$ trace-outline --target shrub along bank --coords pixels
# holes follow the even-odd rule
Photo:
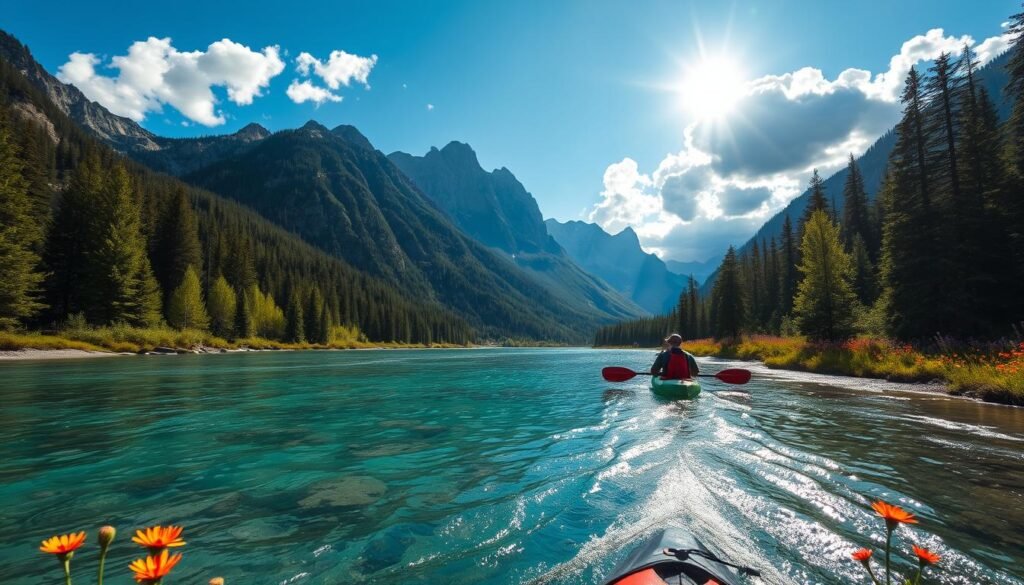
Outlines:
[[[973,396],[988,401],[1019,405],[1024,405],[1024,343],[979,346],[961,345],[954,350],[952,344],[939,340],[934,350],[926,351],[884,338],[860,337],[841,343],[812,343],[801,337],[780,337],[755,335],[744,337],[738,341],[694,340],[684,342],[683,348],[696,355],[762,361],[770,368],[789,369],[828,374],[878,378],[902,382],[944,381],[951,393]]]

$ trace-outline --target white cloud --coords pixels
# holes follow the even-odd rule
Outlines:
[[[334,92],[315,85],[309,80],[299,81],[293,79],[286,93],[292,101],[300,104],[306,101],[313,101],[318,106],[327,101],[340,102],[343,98],[335,92],[343,86],[347,87],[354,82],[359,83],[369,89],[368,77],[377,61],[377,56],[363,57],[338,50],[331,52],[326,62],[319,60],[307,52],[301,52],[295,60],[297,71],[302,77],[317,76]]]
[[[662,208],[661,199],[649,192],[652,185],[650,177],[639,172],[637,163],[632,159],[626,158],[609,166],[604,173],[604,189],[601,194],[602,200],[590,211],[589,220],[599,224],[611,233],[616,233],[628,226],[642,226],[654,215],[658,215]]]
[[[972,37],[946,35],[942,29],[932,29],[903,43],[898,53],[889,60],[887,71],[876,74],[864,69],[848,68],[829,80],[818,67],[806,67],[779,75],[768,75],[749,82],[731,117],[724,121],[696,121],[685,127],[682,150],[665,156],[650,175],[640,172],[640,165],[630,157],[607,167],[601,199],[586,216],[614,234],[627,226],[634,228],[645,248],[677,260],[698,260],[722,254],[729,244],[742,244],[767,219],[803,191],[812,168],[818,168],[825,177],[844,165],[849,154],[859,155],[900,118],[899,95],[909,68],[930,62],[944,52],[958,56],[966,45],[973,47],[982,66],[1006,50],[1011,42],[1008,33],[976,43]]]
[[[1008,33],[999,36],[988,38],[974,48],[979,62],[982,66],[1008,50],[1012,44],[1013,35]]]
[[[214,87],[226,87],[228,100],[240,106],[248,105],[268,87],[271,80],[283,71],[284,65],[277,46],[270,46],[258,51],[227,39],[214,42],[204,51],[180,52],[171,43],[171,39],[151,37],[145,41],[137,41],[129,47],[128,54],[112,57],[110,67],[119,71],[114,77],[98,74],[95,67],[102,62],[95,54],[74,52],[58,72],[58,78],[77,87],[89,98],[102,104],[114,113],[142,122],[149,112],[160,112],[164,104],[172,106],[190,120],[208,126],[221,125],[227,120],[217,108],[218,100],[213,91]]]
[[[430,111],[434,110],[435,106],[433,104],[429,103],[427,105],[426,103],[426,108],[429,112]]]
[[[309,76],[311,72],[321,78],[331,89],[336,90],[343,86],[348,86],[354,81],[362,84],[368,88],[368,76],[378,60],[377,55],[363,57],[340,50],[331,51],[327,62],[320,61],[307,52],[300,53],[296,60],[298,72],[304,76]]]
[[[328,101],[335,102],[341,102],[343,97],[333,93],[326,89],[316,86],[307,80],[301,82],[293,79],[286,91],[286,95],[296,104],[301,104],[307,101],[313,101],[318,107],[323,103]]]

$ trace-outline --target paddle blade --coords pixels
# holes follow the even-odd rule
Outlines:
[[[605,380],[612,382],[620,382],[628,380],[639,374],[627,368],[621,367],[606,367],[602,369],[602,375]]]
[[[724,382],[732,384],[746,384],[751,378],[751,371],[744,369],[727,369],[719,372],[715,375],[716,378]]]

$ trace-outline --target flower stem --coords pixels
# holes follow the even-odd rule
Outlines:
[[[914,585],[919,585],[923,570],[923,564],[919,564],[919,567],[914,581]]]
[[[104,567],[106,555],[107,551],[105,547],[100,551],[99,559],[97,585],[103,585]]]
[[[869,564],[865,563],[865,567],[872,581],[875,585],[880,585],[880,584],[878,580],[875,576]]]
[[[65,578],[65,585],[71,585],[70,566],[70,558],[66,555],[62,560]]]
[[[890,560],[891,537],[893,532],[892,528],[887,528],[887,534],[885,552],[886,581],[886,585],[891,585]]]

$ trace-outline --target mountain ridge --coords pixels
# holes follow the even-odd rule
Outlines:
[[[549,234],[536,200],[506,166],[489,172],[483,169],[474,150],[466,143],[452,141],[440,149],[433,147],[422,157],[399,152],[387,156],[415,185],[430,200],[470,237],[507,257],[538,280],[555,295],[571,303],[581,298],[601,311],[618,314],[628,312],[638,315],[646,312],[605,282],[580,268]]]
[[[639,314],[627,301],[602,303],[600,298],[569,299],[551,288],[550,283],[532,278],[510,257],[503,257],[464,233],[395,165],[354,128],[342,125],[332,131],[312,120],[299,129],[280,131],[242,151],[185,176],[186,180],[240,202],[320,248],[415,295],[438,301],[461,315],[486,336],[507,335],[509,331],[539,339],[582,341],[598,324]],[[545,260],[528,257],[524,262]]]
[[[581,221],[560,222],[549,218],[545,223],[552,236],[581,267],[601,278],[614,288],[651,313],[660,314],[672,310],[687,281],[685,277],[671,272],[660,258],[642,250],[637,234],[631,228],[627,228],[614,235],[609,234],[598,225]]]

